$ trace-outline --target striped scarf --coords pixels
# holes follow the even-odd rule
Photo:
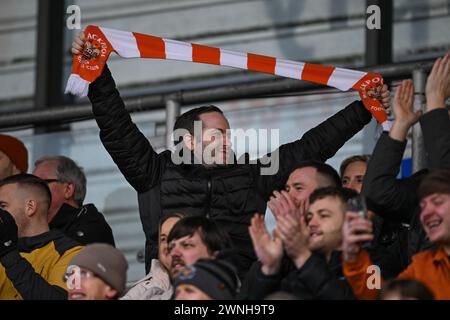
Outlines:
[[[245,53],[178,41],[139,33],[122,31],[96,26],[88,26],[85,30],[86,41],[83,54],[74,56],[72,71],[66,87],[66,92],[81,96],[87,96],[89,84],[99,77],[110,54],[113,51],[123,58],[150,58],[178,60],[226,66],[272,74],[284,77],[307,81],[333,87],[343,91],[352,89],[358,91],[364,105],[384,128],[387,124],[387,118],[384,108],[379,100],[383,81],[381,75],[377,74],[315,64],[299,62],[250,53]]]

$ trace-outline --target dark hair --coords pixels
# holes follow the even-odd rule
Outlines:
[[[208,252],[212,254],[219,252],[230,247],[230,240],[228,235],[223,230],[219,228],[217,224],[211,220],[203,216],[188,216],[179,220],[174,226],[168,236],[167,241],[169,244],[172,240],[176,240],[188,236],[193,236],[195,232],[198,232],[203,243],[207,248]]]
[[[450,169],[435,169],[425,176],[420,184],[417,192],[418,194],[419,200],[421,200],[429,195],[437,193],[450,194]]]
[[[336,197],[340,199],[345,205],[349,199],[354,197],[358,195],[358,193],[352,189],[339,187],[325,187],[323,188],[319,188],[313,191],[309,198],[309,203],[310,205],[317,201],[318,200],[328,197]]]
[[[18,174],[16,175],[10,176],[0,181],[0,187],[7,185],[14,184],[18,184],[19,188],[24,187],[34,191],[35,192],[39,193],[44,196],[47,203],[47,211],[50,207],[51,203],[51,193],[47,183],[43,180],[31,174]]]
[[[331,166],[327,164],[314,160],[304,161],[300,162],[297,166],[291,173],[296,170],[308,167],[312,167],[317,170],[318,180],[319,187],[323,187],[332,186],[336,187],[341,186],[341,180],[338,174],[335,169]]]
[[[203,106],[192,109],[180,115],[175,122],[173,130],[181,129],[185,129],[192,135],[194,135],[194,122],[200,120],[199,116],[202,114],[212,112],[217,112],[223,114],[222,110],[216,106],[212,105],[206,105],[208,106]],[[175,145],[182,141],[182,137],[180,136],[177,141],[173,141]]]
[[[403,298],[410,298],[422,300],[434,300],[434,296],[428,287],[421,282],[413,279],[403,279],[401,280],[394,280],[386,283],[382,288],[379,293],[378,298],[380,300],[384,299],[388,295],[392,293],[397,293]]]
[[[369,161],[371,156],[369,155],[355,155],[347,158],[341,163],[339,173],[340,171],[340,176],[342,179],[345,169],[346,171],[347,166],[355,162],[363,162],[367,164]]]

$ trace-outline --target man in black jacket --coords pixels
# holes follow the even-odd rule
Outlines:
[[[346,209],[346,201],[357,194],[352,190],[333,186],[316,189],[309,198],[310,205],[304,216],[287,193],[283,192],[284,199],[280,198],[280,207],[286,208],[275,213],[277,224],[272,240],[265,227],[261,216],[257,216],[252,219],[250,231],[257,255],[260,261],[255,263],[247,276],[242,293],[242,298],[251,299],[261,299],[274,292],[281,291],[293,294],[300,299],[354,299],[352,291],[342,274],[341,254],[342,230]]]
[[[430,169],[450,167],[450,120],[448,112],[445,108],[445,101],[450,95],[450,52],[445,58],[437,60],[428,78],[426,86],[426,107],[425,114],[412,111],[413,86],[411,81],[405,81],[402,85],[402,92],[396,93],[393,105],[395,119],[389,133],[384,132],[377,143],[368,166],[364,180],[362,192],[367,199],[368,207],[379,215],[386,221],[391,221],[390,225],[395,224],[403,224],[404,228],[390,229],[387,223],[383,223],[375,236],[374,242],[379,246],[383,246],[391,253],[383,255],[386,261],[381,263],[389,268],[389,276],[394,276],[407,267],[411,261],[411,257],[416,253],[427,249],[431,247],[419,219],[420,209],[417,193],[417,188],[428,170],[424,169],[405,179],[396,180],[407,143],[407,134],[409,130],[415,123],[419,122],[423,133],[424,143]]]
[[[63,278],[70,261],[82,248],[77,242],[71,239],[58,230],[50,230],[47,221],[48,210],[51,202],[50,190],[45,182],[35,176],[26,174],[21,174],[8,177],[0,182],[0,300],[19,300],[23,299],[40,300],[67,300],[67,287]]]
[[[265,212],[267,201],[273,191],[283,188],[288,174],[302,161],[312,159],[323,162],[334,155],[346,141],[363,128],[371,120],[371,115],[358,100],[318,126],[304,134],[303,138],[278,148],[279,169],[275,175],[262,175],[261,170],[265,168],[260,159],[255,164],[242,164],[216,165],[226,159],[230,159],[231,150],[226,132],[229,128],[228,122],[218,107],[203,107],[192,110],[180,116],[173,129],[184,129],[186,133],[176,140],[197,155],[197,150],[215,144],[215,164],[206,165],[202,157],[199,164],[188,162],[175,165],[171,152],[167,151],[157,154],[147,139],[133,123],[123,103],[109,70],[106,66],[101,76],[90,85],[88,94],[100,132],[101,141],[127,180],[138,193],[139,208],[141,220],[146,238],[146,271],[148,272],[151,259],[157,256],[157,239],[159,219],[169,213],[179,211],[191,215],[206,215],[214,220],[228,232],[241,258],[236,266],[239,271],[247,271],[255,257],[247,228],[254,212]],[[81,33],[72,44],[72,53],[77,54],[82,53],[85,36]],[[200,127],[204,130],[198,138],[194,134],[195,121],[201,121]],[[383,98],[389,96],[385,88]],[[213,133],[207,137],[206,132]]]
[[[115,245],[113,234],[111,229],[104,217],[93,204],[82,205],[86,194],[86,178],[82,169],[70,158],[63,156],[49,156],[38,159],[35,163],[33,174],[47,182],[52,194],[52,202],[49,210],[48,221],[51,229],[58,229],[71,238],[83,245],[94,243],[107,243],[113,246]]]

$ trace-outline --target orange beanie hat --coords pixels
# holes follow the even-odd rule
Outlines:
[[[17,168],[19,170],[23,173],[26,173],[28,169],[28,152],[25,146],[21,141],[14,137],[6,135],[0,134],[0,150],[10,158],[11,162],[13,162]]]

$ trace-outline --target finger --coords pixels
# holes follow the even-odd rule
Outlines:
[[[345,216],[345,220],[348,222],[349,222],[355,219],[360,218],[360,215],[358,213],[351,211],[347,211]]]
[[[292,209],[295,209],[296,207],[293,201],[290,196],[286,191],[282,191],[281,194],[286,201],[287,205]]]
[[[439,67],[440,69],[440,63],[441,65],[442,58],[438,58],[435,62],[430,73],[430,76],[433,76],[437,74]]]
[[[81,31],[79,34],[80,39],[84,41],[85,39],[85,35],[84,31]]]
[[[347,243],[354,244],[371,241],[373,240],[373,235],[371,234],[360,234],[362,235],[357,235],[349,236],[347,239]]]

